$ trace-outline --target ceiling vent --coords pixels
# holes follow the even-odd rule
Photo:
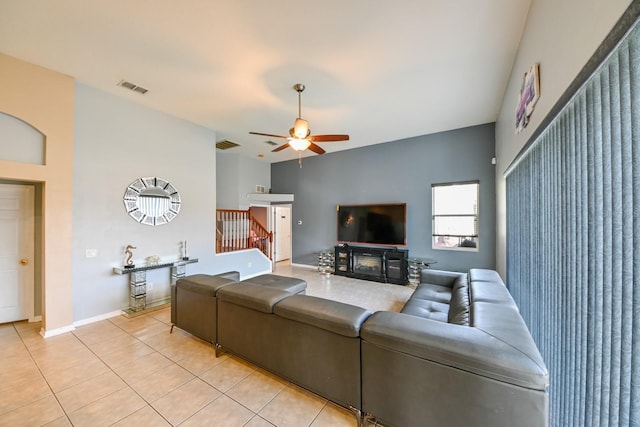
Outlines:
[[[236,143],[228,140],[223,140],[216,143],[216,148],[218,149],[225,150],[239,146],[240,145]]]
[[[142,87],[130,82],[123,80],[121,80],[117,85],[131,90],[137,92],[141,94],[146,94],[148,91],[148,89]]]
[[[264,140],[264,143],[271,146],[275,146],[279,144],[275,142],[270,140],[266,140],[265,142]]]

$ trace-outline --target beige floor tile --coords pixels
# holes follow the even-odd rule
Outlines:
[[[154,318],[166,324],[171,325],[171,308],[169,307],[167,308],[166,308],[149,313],[149,316]]]
[[[143,336],[152,336],[160,332],[169,331],[170,327],[165,323],[153,317],[146,315],[142,315],[134,318],[128,318],[121,316],[110,319],[117,326],[131,335],[140,337]]]
[[[197,378],[195,378],[190,381],[157,400],[151,404],[159,413],[173,425],[179,424],[203,408],[222,394],[217,390],[208,384]]]
[[[256,368],[234,357],[228,357],[226,360],[198,376],[218,390],[225,392],[245,378],[255,370]]]
[[[69,418],[75,427],[88,426],[92,427],[103,425],[109,425],[119,421],[130,415],[145,406],[146,402],[141,398],[131,389],[127,387],[102,398],[68,414]]]
[[[97,356],[83,345],[79,347],[73,346],[66,347],[46,348],[42,348],[36,351],[32,351],[31,354],[38,366],[43,372],[46,375],[52,372],[65,370],[74,367],[78,365],[97,360]]]
[[[8,383],[12,383],[14,381],[19,381],[24,376],[34,373],[39,373],[40,372],[35,362],[34,362],[29,354],[25,355],[18,355],[2,358],[2,362],[0,365],[0,388]]]
[[[183,423],[182,427],[210,426],[223,427],[238,427],[243,426],[255,415],[250,411],[241,405],[225,395],[221,396],[208,405]]]
[[[141,336],[140,339],[153,348],[174,361],[178,361],[186,358],[199,349],[204,343],[197,338],[185,333],[184,331],[174,329],[174,333],[170,333],[168,328],[164,332],[151,336]]]
[[[260,370],[256,370],[226,392],[227,395],[251,410],[257,413],[281,391],[285,388],[287,382],[279,378]]]
[[[311,425],[311,427],[323,427],[327,426],[338,427],[357,427],[358,421],[355,413],[332,403],[328,402],[316,418]]]
[[[4,339],[0,340],[0,360],[11,357],[17,356],[23,358],[30,358],[29,353],[24,345],[20,339],[21,338],[13,338],[9,339]]]
[[[178,364],[196,375],[198,375],[223,362],[229,356],[225,355],[218,357],[215,356],[215,349],[213,344],[208,344],[208,347],[204,347],[191,353],[186,357],[177,361]]]
[[[68,368],[63,370],[56,370],[50,373],[44,372],[45,378],[52,390],[56,393],[85,381],[88,379],[110,372],[110,370],[101,360],[94,356],[93,359]]]
[[[40,426],[58,419],[64,416],[64,412],[53,395],[52,393],[46,397],[7,413],[0,415],[0,425],[5,426]]]
[[[107,373],[94,377],[55,394],[66,413],[70,413],[84,406],[111,394],[119,390],[128,387],[117,375],[112,372]]]
[[[151,407],[147,405],[113,425],[115,427],[156,427],[171,426],[171,424],[167,421]]]
[[[325,405],[326,400],[296,386],[290,385],[283,390],[259,412],[260,416],[278,427],[301,426],[309,426],[318,415]]]
[[[158,371],[164,369],[173,364],[173,362],[158,352],[153,352],[146,356],[134,360],[128,365],[117,366],[112,369],[129,384],[132,384],[147,378]]]
[[[122,335],[116,336],[106,339],[91,343],[86,344],[90,350],[100,357],[119,350],[130,345],[141,342],[138,339],[126,333]]]
[[[129,385],[144,398],[148,402],[152,402],[181,386],[194,378],[193,374],[178,365],[172,363],[171,365],[158,371],[151,375],[137,382]]]
[[[112,368],[120,366],[130,365],[132,363],[136,360],[148,356],[156,351],[142,342],[137,340],[130,344],[122,346],[102,355],[99,355],[102,361]]]
[[[0,414],[4,414],[52,395],[50,388],[40,374],[35,373],[19,379],[10,386],[3,385],[0,389]]]
[[[67,333],[44,339],[43,337],[35,338],[30,342],[24,342],[30,352],[34,355],[34,357],[38,355],[49,356],[64,352],[68,353],[70,351],[79,352],[86,351],[86,347],[84,345],[76,336],[71,333]]]
[[[87,345],[95,344],[101,342],[107,341],[121,337],[127,336],[128,334],[116,325],[111,322],[109,318],[108,319],[97,322],[77,328],[73,333]]]
[[[257,415],[256,415],[243,427],[274,427],[274,425]]]
[[[43,425],[43,427],[72,427],[72,425],[67,416],[66,415],[61,417],[60,417],[50,422]]]

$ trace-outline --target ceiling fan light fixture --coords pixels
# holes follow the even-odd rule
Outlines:
[[[294,138],[290,138],[289,141],[289,146],[295,150],[298,151],[303,151],[307,149],[310,145],[310,141],[309,141],[305,139]]]
[[[296,118],[296,120],[294,126],[294,134],[295,138],[302,139],[306,138],[310,133],[309,126],[307,121],[301,118]]]

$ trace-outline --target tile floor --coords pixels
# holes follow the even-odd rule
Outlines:
[[[119,316],[80,327],[71,332],[45,339],[39,334],[41,323],[16,322],[0,325],[0,426],[245,426],[249,427],[280,426],[357,426],[356,417],[349,411],[235,357],[226,355],[216,358],[213,346],[176,328],[170,335],[170,309],[166,308],[133,318]],[[304,278],[308,283],[307,293],[358,305],[371,310],[399,310],[413,290],[408,287],[355,280],[336,276],[325,277],[313,269],[278,265],[274,273]]]

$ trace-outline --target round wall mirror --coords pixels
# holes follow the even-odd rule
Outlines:
[[[179,193],[173,185],[164,179],[156,177],[147,177],[137,179],[128,186],[125,192],[123,200],[127,213],[135,220],[140,223],[154,226],[168,223],[176,217],[180,210],[181,202]]]

